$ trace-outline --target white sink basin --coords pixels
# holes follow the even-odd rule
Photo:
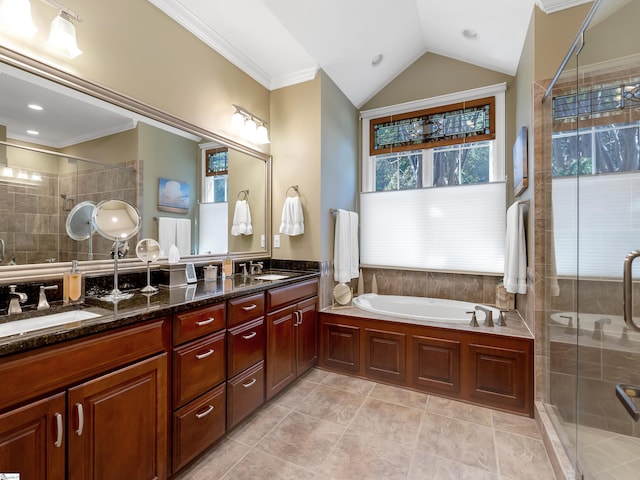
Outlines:
[[[273,274],[267,274],[263,275],[259,275],[254,277],[256,279],[263,280],[267,280],[271,281],[285,279],[285,278],[289,278],[289,275]]]
[[[19,334],[23,334],[29,332],[61,325],[78,321],[84,320],[101,316],[100,314],[84,310],[72,310],[64,312],[13,321],[0,324],[0,337],[4,337]]]

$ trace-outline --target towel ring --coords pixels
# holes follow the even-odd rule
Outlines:
[[[238,193],[237,198],[241,200],[246,200],[249,194],[249,189],[245,189],[247,190],[243,190]],[[241,195],[245,195],[242,197],[241,199]]]
[[[287,196],[288,195],[290,190],[292,189],[295,190],[296,194],[300,193],[299,192],[299,186],[297,185],[290,185],[286,191],[285,196]]]

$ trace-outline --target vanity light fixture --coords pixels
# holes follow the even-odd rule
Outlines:
[[[245,109],[237,105],[233,104],[235,111],[232,116],[231,121],[231,129],[234,131],[241,131],[246,139],[255,143],[262,144],[266,144],[270,142],[269,139],[267,126],[267,122],[261,119]]]
[[[29,38],[33,36],[38,30],[33,21],[31,11],[31,5],[30,0],[0,0],[0,30],[9,32],[13,35]]]
[[[58,14],[51,22],[49,37],[46,43],[47,48],[61,54],[70,59],[72,59],[83,53],[77,46],[75,27],[71,21],[72,17],[79,21],[77,14],[70,14],[68,10],[64,10],[61,8]]]

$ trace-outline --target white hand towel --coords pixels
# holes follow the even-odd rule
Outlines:
[[[286,197],[284,202],[281,220],[280,233],[291,236],[296,236],[304,233],[304,217],[302,207],[299,196],[293,197]]]
[[[527,264],[526,245],[524,227],[523,209],[518,202],[516,202],[507,209],[506,222],[505,250],[504,259],[504,268],[505,272],[503,281],[507,292],[525,294],[527,293],[526,271]]]
[[[178,218],[180,219],[176,219],[176,245],[181,256],[191,255],[191,223],[190,219]]]
[[[248,202],[245,200],[237,200],[235,205],[233,221],[231,231],[231,235],[235,236],[244,235],[252,235],[252,227],[250,210]]]
[[[339,209],[336,215],[336,220],[334,246],[334,280],[341,283],[349,282],[352,278],[356,278],[360,275],[358,267],[359,261],[358,238],[358,217],[357,213]]]
[[[171,246],[176,244],[176,218],[168,217],[158,217],[158,241],[160,245],[160,257],[168,257]]]

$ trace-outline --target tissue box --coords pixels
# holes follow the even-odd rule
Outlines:
[[[186,272],[186,264],[175,263],[173,264],[165,264],[160,266],[159,273],[159,285],[165,287],[173,288],[174,287],[183,287],[187,285]]]

